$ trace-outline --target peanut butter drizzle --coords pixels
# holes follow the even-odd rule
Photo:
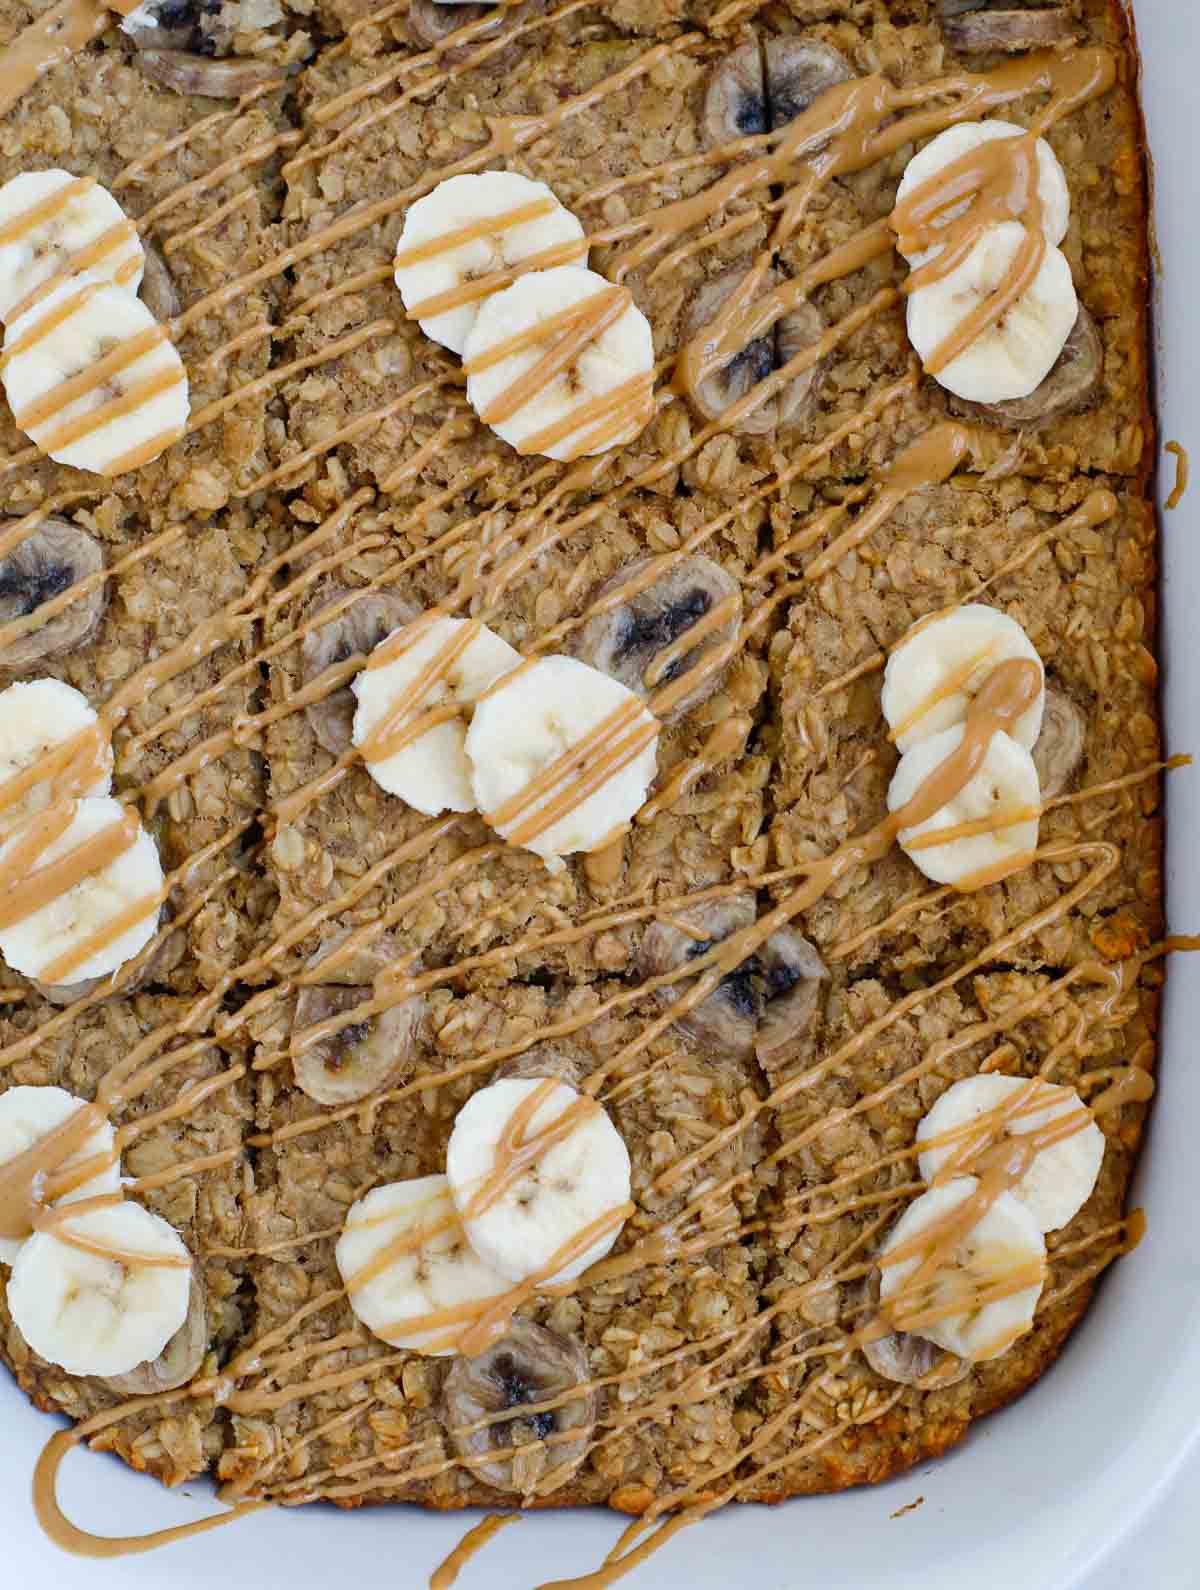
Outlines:
[[[459,1543],[435,1570],[429,1581],[429,1590],[448,1590],[455,1583],[462,1568],[505,1526],[521,1521],[521,1513],[491,1514],[471,1528]]]
[[[58,4],[28,25],[0,54],[0,116],[4,115],[47,71],[64,62],[103,32],[112,21],[108,8],[97,0],[59,0]]]
[[[650,824],[665,810],[676,805],[698,782],[722,762],[737,756],[743,750],[753,725],[752,719],[743,715],[736,715],[722,721],[707,737],[696,756],[683,762],[659,787],[636,814],[635,823],[644,826]]]
[[[1188,488],[1190,480],[1190,461],[1187,449],[1179,441],[1170,440],[1165,445],[1165,451],[1175,456],[1176,469],[1174,485],[1164,504],[1166,511],[1173,511],[1179,506]]]

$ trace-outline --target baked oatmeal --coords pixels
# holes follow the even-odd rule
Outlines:
[[[1115,0],[1009,8],[978,0],[503,0],[497,4],[147,0],[137,8],[64,0],[50,13],[0,5],[0,377],[6,388],[0,578],[0,1353],[36,1403],[79,1420],[42,1465],[42,1515],[65,1540],[51,1475],[68,1446],[85,1439],[174,1484],[207,1470],[239,1518],[243,1504],[609,1505],[669,1534],[731,1500],[772,1500],[884,1479],[946,1448],[1051,1366],[1107,1265],[1141,1234],[1124,1200],[1153,1086],[1164,936],[1147,344],[1148,220],[1132,44]],[[87,1301],[107,1285],[118,1300],[92,1332]]]

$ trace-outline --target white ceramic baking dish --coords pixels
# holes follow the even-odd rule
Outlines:
[[[1193,1047],[1200,1024],[1200,957],[1176,957],[1168,984],[1158,1103],[1136,1195],[1149,1211],[1149,1233],[1137,1252],[1114,1267],[1058,1366],[1014,1408],[982,1423],[958,1451],[886,1486],[768,1508],[732,1508],[683,1533],[627,1583],[667,1590],[990,1590],[1071,1590],[1082,1585],[1171,1485],[1200,1427],[1200,1166],[1195,1123],[1200,1122],[1200,1070]],[[42,1537],[31,1511],[30,1470],[50,1427],[0,1374],[0,1587],[52,1584],[59,1590],[131,1590],[136,1587],[320,1590],[419,1590],[471,1520],[391,1507],[345,1515],[324,1506],[255,1518],[140,1558],[90,1562],[61,1555]],[[1156,169],[1158,234],[1165,266],[1157,303],[1158,397],[1162,439],[1179,438],[1200,458],[1200,325],[1200,216],[1197,212],[1196,63],[1200,58],[1200,9],[1193,0],[1136,0],[1144,66],[1144,99]],[[1200,485],[1163,524],[1165,701],[1169,747],[1200,752],[1200,667],[1196,662],[1196,615],[1200,610]],[[621,1524],[612,1514],[545,1513],[503,1533],[463,1572],[460,1590],[520,1590],[594,1567],[613,1544]],[[61,1490],[70,1517],[98,1533],[132,1534],[195,1518],[213,1506],[203,1485],[170,1495],[113,1461],[78,1452],[66,1463]],[[1200,929],[1200,868],[1196,864],[1200,770],[1173,774],[1168,791],[1168,885],[1171,922],[1177,931]],[[1192,1563],[1172,1584],[1200,1583],[1200,1516],[1196,1518]],[[1162,1584],[1134,1575],[1134,1590],[1162,1590]],[[900,1518],[891,1516],[920,1495],[924,1504]]]

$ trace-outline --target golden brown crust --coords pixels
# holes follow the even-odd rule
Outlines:
[[[746,720],[745,746],[629,839],[616,883],[595,883],[576,862],[555,877],[512,848],[468,865],[492,836],[473,814],[421,845],[428,821],[381,791],[360,768],[282,823],[271,813],[334,761],[290,702],[305,679],[298,632],[333,596],[384,577],[420,606],[447,599],[467,558],[530,543],[538,553],[489,596],[488,621],[517,648],[576,618],[621,569],[710,529],[701,549],[764,604],[776,587],[750,575],[763,556],[841,503],[950,410],[939,387],[916,381],[897,301],[834,353],[802,435],[718,434],[690,449],[702,420],[676,400],[597,479],[566,494],[561,540],[537,516],[558,479],[448,408],[445,355],[400,315],[389,266],[404,213],[395,196],[480,148],[498,119],[542,115],[617,73],[621,86],[512,158],[598,227],[619,228],[712,181],[700,160],[710,70],[731,47],[803,34],[894,81],[922,81],[964,64],[946,55],[933,0],[787,0],[733,12],[720,0],[584,7],[550,23],[544,5],[521,8],[528,34],[412,93],[392,88],[423,64],[400,21],[372,24],[358,0],[318,7],[243,30],[239,47],[305,71],[238,112],[154,86],[116,34],[47,77],[0,126],[0,177],[58,162],[112,184],[152,134],[169,145],[126,195],[132,214],[167,206],[156,229],[185,306],[246,271],[264,272],[248,294],[195,323],[184,344],[196,405],[250,393],[150,468],[117,481],[79,514],[114,559],[170,526],[188,526],[186,546],[120,579],[95,642],[51,670],[100,701],[148,656],[177,645],[269,568],[269,596],[197,663],[139,705],[118,735],[119,785],[130,792],[208,746],[213,754],[158,807],[155,833],[175,868],[237,828],[237,843],[178,881],[184,952],[147,990],[57,1017],[15,976],[0,1041],[0,1084],[53,1081],[89,1097],[108,1064],[189,1011],[211,1047],[182,1077],[246,1067],[187,1127],[165,1133],[136,1175],[232,1147],[230,1162],[150,1197],[205,1262],[215,1366],[276,1331],[296,1361],[235,1376],[230,1396],[123,1418],[98,1443],[171,1485],[204,1470],[288,1502],[319,1495],[347,1508],[401,1498],[439,1509],[512,1503],[455,1463],[440,1407],[445,1364],[390,1351],[358,1329],[339,1287],[332,1249],[347,1207],[370,1184],[440,1171],[454,1113],[508,1052],[526,1052],[546,1030],[583,1076],[635,1044],[659,1005],[635,999],[639,949],[654,903],[713,886],[745,887],[763,907],[788,897],[790,870],[879,819],[895,755],[882,742],[878,662],[913,620],[976,597],[1017,616],[1087,727],[1067,795],[1121,783],[1046,813],[1037,865],[980,893],[941,899],[899,852],[847,876],[794,923],[830,963],[808,1090],[762,1110],[776,1078],[667,1029],[638,1050],[608,1107],[633,1154],[636,1212],[615,1251],[624,1254],[714,1185],[732,1189],[704,1213],[690,1251],[522,1311],[582,1344],[607,1389],[592,1455],[568,1483],[528,1507],[606,1504],[627,1514],[724,1495],[767,1502],[885,1480],[956,1445],[976,1419],[1015,1400],[1053,1364],[1124,1239],[1120,1216],[1146,1109],[1129,1103],[1104,1123],[1110,1145],[1097,1194],[1052,1246],[1050,1291],[1065,1290],[1010,1353],[939,1393],[892,1388],[857,1353],[818,1397],[792,1362],[808,1343],[832,1340],[853,1306],[843,1253],[878,1245],[870,1211],[842,1211],[824,1184],[852,1173],[886,1211],[907,1196],[881,1160],[905,1147],[936,1093],[1000,1048],[1017,1075],[1062,1049],[1061,1081],[1131,1061],[1152,1067],[1160,973],[1138,959],[1163,932],[1156,634],[1145,131],[1136,99],[1136,47],[1120,0],[1068,0],[1083,33],[1120,53],[1118,86],[1052,131],[1076,205],[1065,250],[1106,349],[1099,405],[1019,436],[976,424],[960,471],[911,497],[821,580],[791,584],[707,698],[662,734],[659,769],[682,768],[731,717]],[[410,1091],[333,1120],[293,1085],[293,977],[330,933],[383,918],[434,974]],[[709,243],[628,276],[664,357],[678,352],[698,292],[769,245],[770,212],[741,192],[704,223]],[[831,184],[775,263],[784,276],[890,210],[903,160]],[[117,1399],[32,1356],[10,1322],[0,1275],[0,1354],[36,1407],[88,1418]],[[813,294],[831,326],[904,278],[891,256]],[[41,463],[18,484],[37,499],[79,478]],[[318,248],[304,243],[362,203],[375,219]],[[1137,975],[1114,1012],[1091,984],[1125,964]],[[1100,523],[1062,527],[1099,490],[1115,505]],[[344,503],[354,505],[327,542],[302,545]],[[766,484],[811,446],[812,462],[776,491]],[[0,482],[0,509],[28,506],[12,474]],[[596,913],[633,900],[647,905],[590,928]],[[15,0],[0,10],[9,37],[27,17]],[[682,171],[639,183],[644,170],[677,161]],[[224,187],[202,180],[237,156]]]

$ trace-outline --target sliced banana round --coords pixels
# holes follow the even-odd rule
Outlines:
[[[496,273],[511,270],[554,249],[557,253],[545,263],[586,266],[588,252],[581,223],[559,201],[547,185],[512,172],[492,171],[451,176],[407,209],[395,259],[395,279],[410,319],[416,317],[427,336],[461,355],[483,305],[494,293],[443,309],[422,312],[421,306]]]
[[[608,1222],[630,1198],[631,1164],[624,1142],[601,1106],[561,1081],[531,1078],[500,1080],[476,1092],[459,1111],[447,1146],[447,1178],[471,1246],[488,1265],[514,1282],[536,1277],[539,1283],[552,1284],[576,1277],[611,1250],[624,1221]]]
[[[335,616],[305,633],[301,645],[302,683],[307,687],[328,668],[357,656],[367,657],[390,632],[411,622],[417,615],[417,606],[390,590],[363,592]],[[351,684],[346,684],[305,705],[305,716],[320,746],[334,755],[340,755],[351,746],[356,703]],[[330,589],[323,607],[340,604],[353,592],[339,586]]]
[[[895,744],[902,751],[964,720],[972,700],[996,666],[1012,658],[1024,658],[1042,667],[1039,655],[1018,623],[998,609],[972,602],[920,620],[902,637],[890,654],[885,671],[881,705]],[[1045,688],[1012,727],[1011,736],[1027,749],[1032,749],[1041,729]]]
[[[940,171],[967,155],[974,149],[991,142],[1027,136],[1028,129],[1002,119],[961,123],[945,130],[932,139],[908,163],[897,192],[896,202],[899,207],[919,187],[933,178]],[[1066,235],[1070,217],[1070,195],[1066,176],[1056,154],[1044,138],[1036,139],[1038,170],[1038,196],[1041,202],[1043,228],[1048,245],[1058,246]],[[930,252],[907,247],[902,236],[898,241],[898,250],[911,264],[930,257]],[[947,209],[939,218],[940,224],[946,224],[964,212],[965,202]]]
[[[1032,754],[1001,730],[993,733],[981,766],[956,797],[921,824],[900,830],[898,842],[920,871],[937,883],[955,884],[986,875],[1036,850],[1041,793]],[[961,723],[919,742],[904,754],[888,789],[888,809],[894,813],[910,801],[924,782],[959,745],[964,731]],[[945,841],[933,842],[936,835],[949,830]]]
[[[937,372],[934,378],[951,393],[974,402],[993,403],[1028,397],[1043,381],[1059,357],[1078,316],[1078,302],[1069,264],[1060,249],[1048,247],[1032,284],[998,321],[973,339],[968,347]],[[907,324],[910,340],[923,361],[930,361],[967,317],[1004,285],[1026,234],[1020,222],[1007,222],[988,228],[963,261],[940,280],[918,287],[908,297]]]
[[[112,195],[92,178],[77,178],[65,170],[53,169],[22,173],[0,187],[0,319],[4,319],[53,278],[85,269],[131,295],[136,294],[143,275],[143,252],[137,230]]]
[[[1004,1140],[1034,1133],[1053,1136],[1055,1122],[1066,1135],[1040,1149],[1026,1172],[1010,1191],[1027,1207],[1044,1233],[1068,1224],[1091,1195],[1099,1175],[1105,1149],[1105,1137],[1074,1088],[997,1074],[985,1074],[960,1080],[944,1092],[918,1126],[917,1137],[921,1175],[927,1183],[973,1172],[979,1156]]]
[[[1048,685],[1045,690],[1045,708],[1039,737],[1031,752],[1039,777],[1042,802],[1047,802],[1062,793],[1082,761],[1085,753],[1087,725],[1083,712],[1065,692],[1056,686]]]
[[[587,1353],[581,1343],[527,1320],[514,1318],[506,1335],[475,1357],[459,1356],[449,1369],[443,1389],[442,1417],[452,1444],[473,1478],[497,1489],[525,1496],[546,1495],[560,1488],[579,1467],[587,1453],[599,1408],[599,1393],[592,1388]],[[527,1413],[528,1406],[552,1402],[560,1405]]]
[[[814,946],[794,930],[779,929],[733,971],[723,976],[713,993],[678,1017],[678,1025],[712,1053],[746,1059],[753,1055],[770,1075],[802,1058],[814,1042],[828,970]],[[636,965],[643,979],[666,975],[707,953],[718,943],[754,925],[758,911],[752,896],[738,895],[705,902],[651,922],[639,946]],[[693,986],[689,979],[665,985],[655,993],[660,1007],[669,1009]]]
[[[15,1259],[6,1296],[12,1319],[29,1347],[43,1358],[77,1375],[116,1376],[156,1359],[187,1318],[193,1268],[188,1250],[172,1225],[128,1199],[116,1206],[88,1211],[31,1236]]]
[[[14,828],[50,804],[55,784],[65,788],[67,769],[53,766],[53,752],[75,741],[78,751],[75,765],[86,782],[71,783],[74,794],[93,796],[105,795],[110,791],[113,757],[108,732],[100,729],[97,715],[83,694],[57,679],[45,678],[23,683],[15,683],[0,692],[0,838],[11,833]],[[10,800],[5,787],[39,765],[46,770],[38,781]],[[93,747],[97,751],[94,758],[88,754]]]
[[[136,1366],[127,1373],[106,1377],[107,1383],[113,1390],[126,1397],[158,1395],[189,1383],[201,1368],[208,1351],[210,1340],[204,1287],[193,1267],[187,1313],[184,1321],[156,1357]]]
[[[659,724],[632,691],[598,670],[570,657],[551,655],[535,659],[503,677],[478,701],[465,743],[476,806],[486,820],[505,840],[542,856],[553,871],[560,869],[562,855],[597,849],[641,807],[656,771]]]
[[[455,1337],[494,1301],[509,1292],[513,1283],[489,1268],[469,1244],[444,1175],[435,1175],[378,1186],[351,1206],[334,1256],[354,1314],[370,1331],[393,1346],[443,1357],[457,1352]]]
[[[131,844],[107,863],[0,930],[0,950],[11,969],[37,979],[63,955],[94,943],[86,957],[71,967],[68,978],[71,983],[107,975],[138,953],[157,931],[164,875],[155,841],[138,822]],[[49,869],[105,832],[116,832],[128,819],[128,810],[113,798],[101,796],[76,800],[67,828],[38,854],[35,869]],[[0,840],[0,867],[22,836],[19,832]],[[140,904],[146,909],[130,922]]]
[[[732,643],[738,633],[743,612],[740,583],[706,555],[696,554],[674,561],[664,558],[639,560],[619,570],[596,593],[592,604],[602,608],[583,626],[576,643],[577,656],[590,666],[605,672],[644,699],[683,676]],[[670,709],[662,721],[673,722],[708,698],[721,682],[727,663],[704,674],[693,689]],[[729,615],[716,629],[708,628],[690,647],[684,638],[721,605],[729,605]],[[628,599],[615,606],[610,604],[627,588]],[[662,571],[647,584],[646,579],[660,566]]]
[[[189,412],[187,373],[167,333],[140,299],[89,271],[54,288],[29,310],[9,321],[4,340],[2,377],[15,422],[41,450],[57,462],[111,477],[149,462],[184,434]]]
[[[357,1102],[389,1084],[412,1067],[417,1054],[420,1025],[425,1009],[425,996],[419,993],[404,997],[379,1013],[372,1013],[301,1050],[292,1059],[296,1083],[306,1095],[321,1104],[334,1106]],[[346,1014],[374,998],[374,987],[311,985],[302,987],[296,999],[293,1030],[298,1033],[323,1021]]]
[[[615,287],[592,270],[565,266],[531,272],[488,299],[480,308],[463,350],[468,399],[481,420],[521,455],[540,454],[563,461],[598,453],[633,440],[644,428],[653,413],[653,339],[650,325],[625,288]]]
[[[353,743],[362,751],[368,771],[379,786],[432,817],[447,810],[466,812],[476,807],[464,745],[467,731],[463,714],[442,718],[443,712],[472,705],[497,679],[520,664],[522,656],[480,621],[428,615],[386,637],[351,684],[358,703],[353,722]],[[435,719],[424,732],[389,753],[389,742],[407,734],[426,715]]]
[[[802,303],[782,317],[768,332],[747,344],[722,367],[688,393],[701,416],[716,421],[748,392],[804,350],[818,344],[827,329],[824,317],[814,304]],[[733,433],[765,434],[779,430],[796,430],[804,427],[816,409],[819,390],[829,365],[828,357],[817,361],[792,378],[781,391],[758,404],[731,425]],[[704,283],[691,306],[685,328],[685,336],[691,340],[716,321],[723,306],[747,273],[736,267]],[[777,272],[767,271],[758,290],[764,296],[780,285]]]
[[[947,1235],[959,1208],[980,1186],[974,1177],[960,1177],[913,1200],[881,1248],[881,1298],[887,1318],[897,1330],[918,1335],[973,1363],[998,1357],[1031,1327],[1045,1277],[1044,1236],[1027,1208],[1008,1192],[1002,1192],[976,1222],[950,1242]],[[889,1255],[910,1244],[909,1256],[889,1262]],[[915,1273],[936,1256],[936,1264],[918,1281]]]
[[[27,616],[83,580],[100,573],[104,565],[102,550],[92,535],[63,520],[47,516],[0,564],[0,625]],[[92,638],[101,622],[107,603],[107,590],[102,581],[76,597],[55,615],[38,623],[36,627],[0,648],[0,669],[23,672],[36,663],[73,652]],[[9,529],[15,521],[0,521],[0,532]]]
[[[61,1126],[84,1106],[85,1101],[56,1086],[17,1086],[0,1095],[0,1167],[31,1149],[36,1143]],[[89,1178],[51,1202],[66,1203],[119,1191],[121,1174],[113,1129],[109,1121],[101,1121],[78,1149],[54,1169],[54,1177],[70,1177],[93,1161],[99,1166]],[[25,1239],[0,1237],[0,1261],[12,1264]]]

